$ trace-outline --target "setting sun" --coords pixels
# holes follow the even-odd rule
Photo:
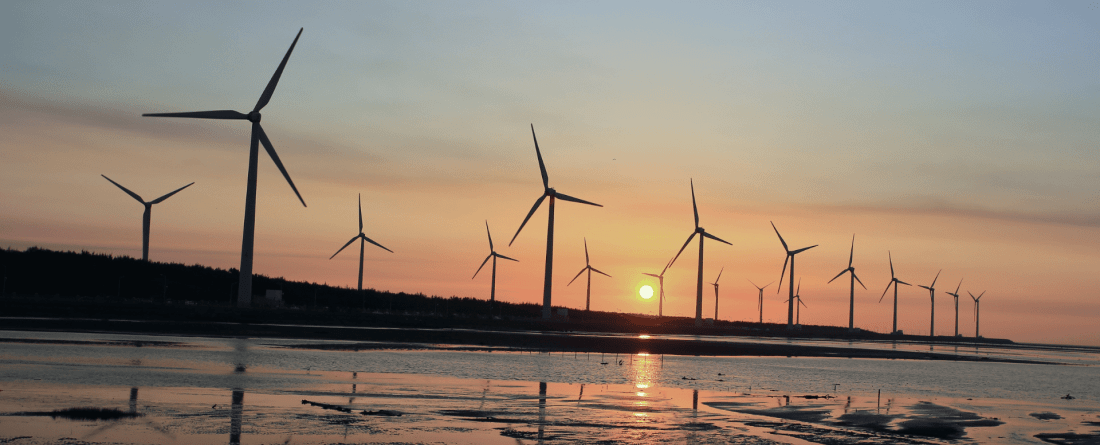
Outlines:
[[[653,290],[651,286],[647,285],[643,285],[640,289],[639,292],[640,296],[644,299],[648,299],[652,297],[653,295]]]

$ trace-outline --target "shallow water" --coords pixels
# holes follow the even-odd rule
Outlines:
[[[333,443],[345,442],[418,443],[535,443],[561,443],[587,443],[597,440],[625,443],[774,443],[828,443],[961,441],[1035,443],[1039,433],[1094,433],[1100,429],[1100,389],[1095,354],[1012,350],[1012,356],[1031,358],[1063,357],[1070,365],[779,357],[710,357],[432,350],[384,350],[338,351],[294,348],[301,344],[345,344],[349,342],[0,331],[0,414],[0,440],[29,436],[10,443],[47,443],[67,437],[86,442],[159,443]],[[114,407],[146,414],[139,419],[116,421],[76,421],[11,414],[69,408],[78,406]],[[350,408],[351,414],[300,403],[302,399]],[[399,417],[363,416],[360,411],[394,410],[405,414]]]

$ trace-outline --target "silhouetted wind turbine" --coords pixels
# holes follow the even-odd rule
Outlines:
[[[142,261],[148,261],[149,240],[151,219],[151,211],[152,205],[162,202],[171,196],[195,183],[193,182],[152,201],[145,202],[140,196],[107,177],[101,174],[106,179],[132,197],[144,205],[143,224],[143,234]]]
[[[586,271],[588,271],[587,282],[586,311],[590,311],[591,282],[591,273],[593,271],[606,276],[611,277],[611,276],[590,266],[589,254],[588,253],[586,239],[584,240],[586,259],[586,265],[567,285],[571,285],[580,275]]]
[[[753,286],[757,288],[759,292],[758,299],[759,323],[762,323],[762,311],[763,293],[763,289],[771,285],[774,281],[769,283],[762,287],[755,285],[755,283],[748,279]]]
[[[894,287],[894,295],[893,318],[892,333],[897,333],[897,284],[902,284],[911,286],[911,284],[898,280],[895,276],[892,264],[892,254],[888,250],[888,256],[890,260],[891,276],[892,278],[880,299],[880,304],[892,284]]]
[[[715,311],[714,322],[717,323],[718,319],[718,309],[719,287],[719,281],[723,271],[724,271],[724,266],[720,271],[720,272],[714,283],[708,283],[714,286],[715,294]]]
[[[252,111],[246,114],[231,110],[166,113],[147,113],[142,116],[157,117],[179,117],[186,118],[247,120],[252,123],[251,142],[250,146],[244,222],[238,295],[238,307],[250,307],[252,293],[251,286],[255,224],[256,196],[258,153],[258,145],[262,144],[270,157],[281,172],[303,205],[307,206],[299,193],[266,134],[260,125],[261,117],[260,110],[268,104],[291,54],[303,30],[301,28]]]
[[[960,282],[955,292],[947,292],[947,294],[954,297],[955,315],[955,327],[954,336],[957,337],[959,336],[958,331],[958,300],[959,298],[958,291],[961,286],[962,279],[960,279]]]
[[[975,332],[975,338],[979,338],[979,326],[980,318],[979,314],[980,304],[980,297],[981,299],[985,292],[984,290],[980,295],[976,297],[968,291],[968,293],[974,301]]]
[[[546,256],[544,282],[543,309],[543,319],[549,319],[551,314],[552,273],[553,257],[553,244],[554,212],[556,199],[602,207],[602,205],[597,204],[559,193],[548,185],[548,175],[537,142],[532,123],[531,129],[544,187],[544,192],[536,201],[508,245],[512,244],[522,229],[545,198],[550,197],[549,203]]]
[[[695,326],[701,326],[702,322],[702,296],[704,253],[703,248],[704,238],[709,238],[732,246],[732,244],[706,232],[705,229],[699,226],[699,217],[693,187],[693,181],[690,181],[692,196],[695,226],[695,229],[678,253],[669,264],[669,268],[688,245],[696,234],[700,234],[699,245],[699,256],[697,282],[697,299],[695,321]]]
[[[934,279],[932,283],[928,286],[919,285],[917,286],[923,288],[930,291],[931,307],[930,337],[934,337],[934,307],[934,291],[935,291],[934,287],[935,283],[938,279],[939,274],[942,272],[942,268],[937,274]]]
[[[855,270],[852,264],[854,255],[854,233],[853,235],[848,267],[828,282],[827,284],[830,283],[841,276],[846,273],[850,273],[850,300],[849,323],[849,332],[854,331],[854,285],[857,280],[866,291],[867,287],[862,283],[855,274]]]
[[[782,278],[787,269],[787,262],[790,261],[790,277],[789,290],[790,294],[788,300],[788,330],[793,328],[795,304],[794,303],[795,292],[794,287],[795,255],[817,246],[815,245],[799,249],[793,251],[788,248],[787,244],[776,228],[774,222],[770,222],[773,228],[780,240],[786,253],[785,261],[777,289],[777,295],[782,287]]]
[[[796,290],[793,296],[793,300],[797,302],[796,309],[796,325],[800,327],[800,309],[799,305],[802,307],[807,307],[802,301],[800,297],[800,283],[801,279],[799,279],[798,285]]]
[[[490,301],[490,306],[495,300],[495,289],[496,267],[496,258],[500,258],[518,262],[518,260],[496,253],[494,249],[488,225],[486,220],[486,228],[491,252],[489,254],[475,273],[472,278],[473,279],[489,260],[491,257],[493,261],[492,272],[492,279]]]
[[[664,298],[663,283],[663,276],[671,263],[667,263],[665,267],[660,274],[644,273],[642,274],[658,278],[659,280],[660,295],[659,300],[659,317],[663,317],[663,302]]]
[[[347,247],[353,243],[356,239],[360,240],[360,254],[359,265],[358,286],[358,290],[362,291],[362,283],[364,259],[364,254],[365,242],[368,242],[389,252],[393,253],[391,250],[370,239],[362,232],[363,228],[363,222],[361,206],[361,196],[360,194],[359,203],[359,234],[350,239],[346,244],[330,257],[330,260]]]

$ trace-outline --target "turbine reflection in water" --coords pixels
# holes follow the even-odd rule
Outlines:
[[[232,391],[231,414],[230,419],[231,423],[230,428],[230,444],[241,444],[242,415],[243,413],[243,403],[244,391],[240,389],[236,389]]]

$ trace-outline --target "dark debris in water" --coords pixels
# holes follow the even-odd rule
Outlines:
[[[60,418],[72,420],[116,420],[140,417],[144,414],[124,411],[113,408],[83,407],[70,408],[45,412],[27,412],[15,413],[12,415],[29,416],[48,416],[55,419]]]

